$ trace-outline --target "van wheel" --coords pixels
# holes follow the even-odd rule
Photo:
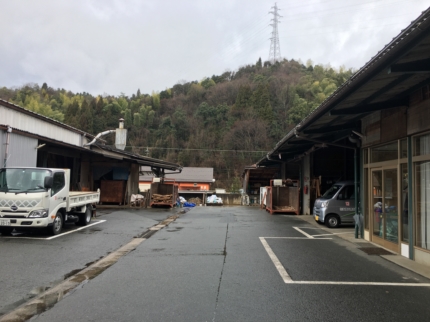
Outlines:
[[[338,227],[340,223],[339,218],[335,215],[329,215],[326,219],[326,226],[329,228],[334,228]]]
[[[56,216],[52,225],[52,226],[49,227],[49,233],[53,235],[57,235],[58,234],[62,231],[63,223],[63,216],[61,212],[57,212]]]

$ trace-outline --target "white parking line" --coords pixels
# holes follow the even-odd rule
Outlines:
[[[259,237],[260,241],[262,242],[263,246],[271,259],[282,278],[285,284],[290,284],[313,285],[345,285],[368,286],[391,286],[414,287],[430,287],[430,283],[400,283],[378,282],[363,282],[341,281],[294,281],[288,273],[285,268],[282,264],[265,239],[267,238],[276,239],[290,239],[294,237]],[[315,240],[326,239],[324,238],[308,238],[300,237],[300,239]]]
[[[76,232],[90,227],[104,222],[107,220],[101,220],[99,221],[95,221],[88,225],[80,227],[80,228],[69,231],[64,233],[49,237],[45,238],[27,237],[14,236],[11,238],[18,239],[26,239],[45,240],[51,240],[62,236]]]
[[[313,236],[308,234],[300,229],[301,228],[296,227],[292,227],[304,235],[309,238],[313,238],[311,239],[315,238]]]
[[[293,282],[288,282],[293,284],[324,285],[356,285],[361,286],[359,285],[366,286],[396,286],[417,287],[430,287],[430,283],[400,283],[378,282],[352,282],[332,281],[291,281]]]
[[[347,234],[354,234],[354,232],[346,232],[342,233],[333,233],[325,234],[313,235],[313,237],[326,236],[336,235]]]
[[[292,281],[291,277],[289,275],[286,271],[282,264],[281,264],[279,260],[270,247],[267,242],[263,237],[260,237],[260,241],[261,241],[264,247],[275,266],[278,271],[283,279],[285,283],[291,283]]]

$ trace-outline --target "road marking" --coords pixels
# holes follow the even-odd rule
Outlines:
[[[90,227],[104,222],[107,220],[101,220],[99,221],[95,221],[88,225],[80,227],[81,228],[76,229],[63,233],[54,236],[43,238],[32,237],[28,237],[12,236],[13,237],[7,236],[7,237],[15,239],[25,239],[44,240],[51,240],[62,236],[76,232]]]
[[[274,264],[279,273],[283,279],[285,283],[291,283],[292,281],[291,277],[289,275],[281,263],[268,244],[266,240],[262,237],[260,237],[260,241],[262,242],[263,246]]]
[[[414,287],[430,287],[430,283],[401,283],[379,282],[363,282],[341,281],[294,281],[290,276],[280,261],[267,242],[266,239],[290,239],[295,237],[259,237],[260,241],[262,242],[263,246],[271,259],[282,278],[285,284],[290,284],[313,285],[345,285],[368,286],[391,286]],[[299,237],[298,239],[308,240],[311,238]],[[326,239],[324,238],[312,238],[315,240]]]
[[[301,228],[296,227],[292,227],[307,237],[312,239],[314,238],[313,236],[308,234],[300,229]]]
[[[331,240],[334,238],[316,238],[300,237],[261,237],[259,238],[270,239],[294,239],[311,240]]]
[[[346,285],[379,286],[397,286],[418,287],[430,287],[430,283],[401,283],[379,282],[356,282],[334,281],[292,281],[288,283],[290,284],[294,284],[321,285]]]
[[[342,233],[331,233],[327,234],[313,235],[314,237],[325,236],[335,235],[348,234],[354,234],[354,232],[346,232]]]

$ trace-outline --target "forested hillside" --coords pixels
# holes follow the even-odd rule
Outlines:
[[[130,97],[123,95],[116,97],[105,94],[96,97],[87,93],[73,93],[64,89],[54,89],[46,85],[28,84],[20,88],[0,88],[0,97],[30,110],[60,121],[95,135],[105,130],[117,128],[119,118],[123,117],[128,131],[127,150],[187,166],[213,167],[215,172],[216,186],[233,190],[240,188],[240,177],[244,166],[253,164],[269,151],[290,129],[328,97],[332,92],[352,75],[353,70],[339,69],[317,65],[308,62],[306,66],[294,60],[278,62],[272,65],[259,59],[255,65],[244,66],[233,72],[229,71],[217,76],[208,77],[200,81],[180,81],[172,87],[158,93],[142,94],[139,90]]]

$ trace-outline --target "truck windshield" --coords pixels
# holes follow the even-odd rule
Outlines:
[[[44,178],[47,176],[51,176],[51,171],[45,169],[25,168],[4,168],[0,170],[0,192],[30,193],[35,192],[40,192],[45,190],[44,185]]]
[[[338,185],[334,184],[330,189],[325,192],[321,198],[325,199],[329,199],[333,198],[334,195],[341,189],[342,185]]]

